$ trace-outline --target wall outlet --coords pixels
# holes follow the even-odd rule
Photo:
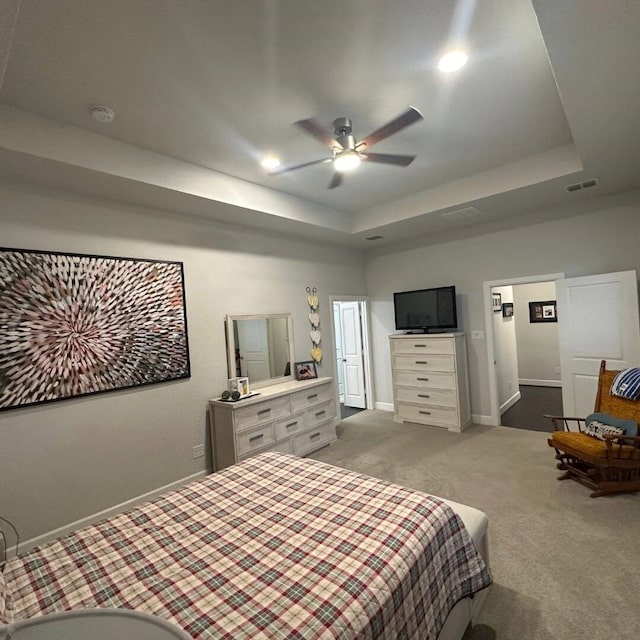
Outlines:
[[[204,444],[198,444],[193,447],[193,459],[197,459],[205,456],[204,448]]]
[[[475,340],[480,340],[484,339],[484,332],[480,330],[476,330],[471,332],[471,338]]]
[[[555,367],[554,370],[555,374],[560,374],[561,372],[561,370],[559,366]]]

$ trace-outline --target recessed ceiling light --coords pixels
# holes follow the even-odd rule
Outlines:
[[[439,70],[444,73],[451,73],[457,71],[465,65],[468,59],[468,55],[462,50],[453,50],[443,55],[440,59],[438,65]]]
[[[272,170],[280,166],[280,160],[276,156],[272,155],[267,155],[262,159],[260,163],[264,169]]]

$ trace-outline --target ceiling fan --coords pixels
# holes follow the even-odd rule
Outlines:
[[[284,167],[271,171],[268,175],[275,175],[321,163],[333,164],[335,172],[328,188],[332,189],[339,186],[342,182],[344,172],[354,169],[363,161],[374,162],[406,167],[414,160],[416,156],[375,153],[371,153],[366,150],[373,145],[423,118],[420,112],[413,107],[409,107],[405,112],[371,133],[359,142],[352,134],[352,120],[344,116],[333,120],[333,135],[323,130],[322,126],[314,119],[299,120],[293,124],[301,130],[324,143],[332,152],[332,156],[325,158],[292,166]]]

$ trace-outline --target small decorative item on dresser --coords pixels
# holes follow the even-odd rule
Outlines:
[[[250,395],[249,382],[249,377],[235,377],[228,380],[228,390],[233,393],[233,392],[237,391],[240,397],[242,397]]]
[[[294,367],[296,380],[305,380],[314,379],[318,377],[317,372],[315,361],[308,361],[298,362],[294,363]]]

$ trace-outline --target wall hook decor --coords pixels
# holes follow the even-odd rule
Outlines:
[[[319,303],[316,287],[306,287],[307,296],[307,300],[310,310],[309,316],[308,316],[311,326],[310,336],[312,344],[310,355],[315,362],[320,363],[322,359],[322,350],[320,346],[321,339],[320,322],[320,316],[318,311]]]

